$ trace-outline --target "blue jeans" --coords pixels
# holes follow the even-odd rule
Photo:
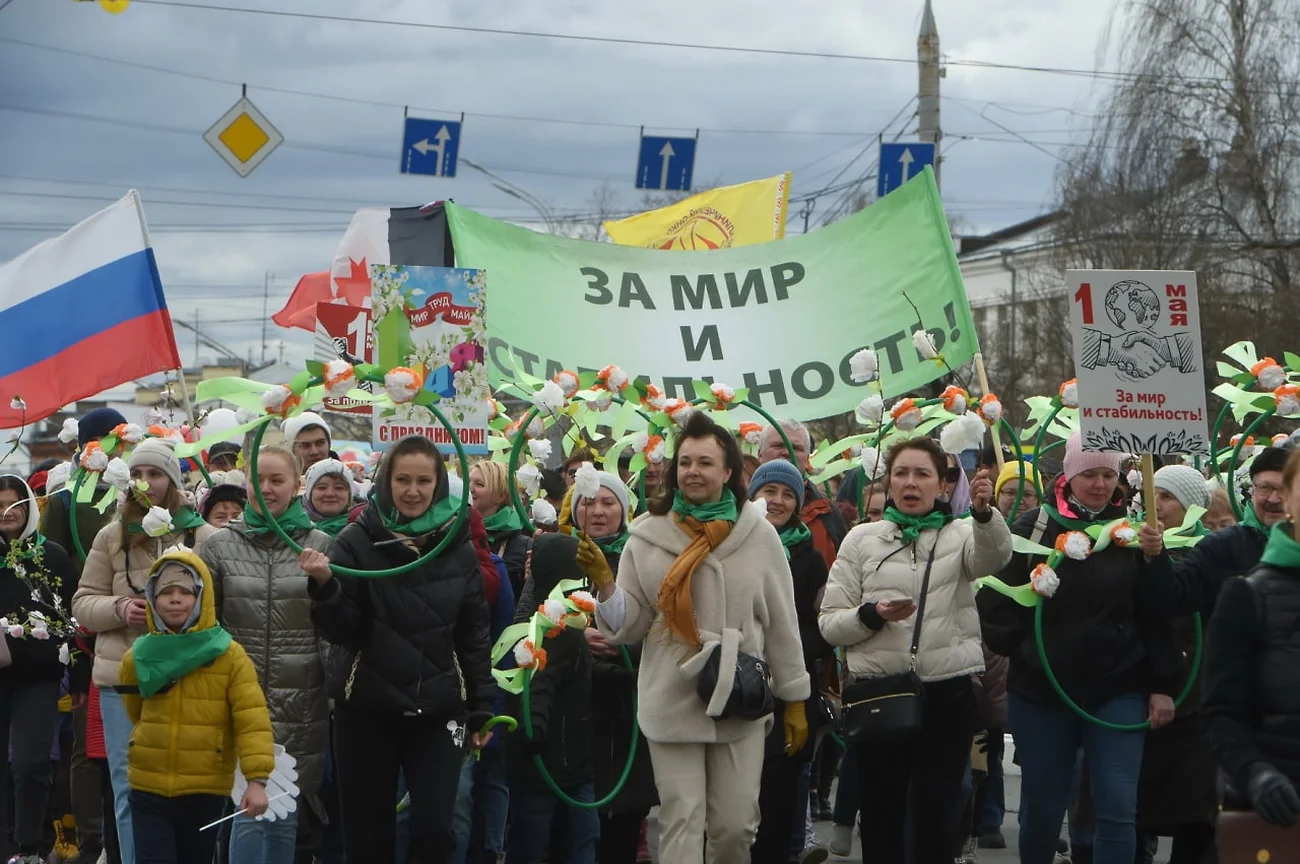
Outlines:
[[[548,789],[530,787],[511,789],[511,820],[509,841],[506,853],[506,864],[537,864],[547,859],[562,861],[566,864],[595,864],[599,841],[600,821],[596,810],[566,806]],[[593,782],[564,790],[574,801],[595,802]],[[561,820],[565,823],[562,832],[564,849],[551,850],[552,826]]]
[[[274,821],[253,819],[243,816],[236,816],[233,822],[229,851],[229,864],[293,864],[296,850],[298,815],[296,811]],[[308,806],[300,800],[299,807]]]
[[[1023,790],[1019,842],[1022,864],[1052,864],[1060,829],[1071,795],[1079,746],[1087,757],[1096,822],[1092,848],[1096,864],[1131,864],[1135,859],[1137,793],[1145,733],[1112,731],[1080,718],[1061,702],[1046,704],[1030,701],[1010,692],[1008,706],[1022,773]],[[1116,698],[1093,712],[1099,719],[1122,724],[1139,723],[1147,718],[1147,699],[1139,693]]]
[[[118,836],[118,841],[122,864],[135,864],[135,848],[130,806],[130,789],[128,781],[128,745],[132,730],[132,725],[123,705],[120,695],[110,689],[101,689],[100,694],[100,707],[105,743],[110,771]]]
[[[1001,828],[1005,818],[1005,782],[1003,760],[1004,748],[1001,740],[1002,732],[999,728],[995,733],[1000,740],[990,743],[988,753],[989,757],[986,776],[983,782],[981,793],[977,797],[978,808],[974,815],[976,827],[980,832],[990,832]]]
[[[473,799],[475,760],[468,757],[463,765],[460,775],[455,808],[452,819],[451,828],[456,843],[451,860],[451,864],[464,864],[468,850],[473,821],[474,804]]]
[[[472,796],[469,802],[472,816],[470,825],[469,840],[471,845],[484,851],[481,860],[495,861],[495,856],[506,849],[506,829],[510,807],[510,793],[507,774],[506,753],[503,744],[499,746],[490,746],[482,751],[482,758],[475,764]]]

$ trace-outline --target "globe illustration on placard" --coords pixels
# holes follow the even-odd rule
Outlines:
[[[1127,330],[1139,328],[1152,329],[1160,318],[1161,302],[1155,291],[1144,283],[1134,280],[1125,280],[1115,284],[1108,290],[1104,302],[1106,313],[1115,326],[1121,330]]]

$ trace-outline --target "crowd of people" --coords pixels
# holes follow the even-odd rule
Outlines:
[[[93,495],[74,495],[71,464],[39,466],[30,478],[1,474],[0,727],[8,744],[0,811],[10,864],[100,860],[121,864],[401,862],[813,864],[850,853],[857,830],[866,862],[977,862],[980,849],[1004,849],[1007,804],[1018,812],[1022,864],[1144,864],[1168,836],[1175,864],[1213,863],[1221,807],[1292,827],[1300,816],[1300,545],[1290,515],[1300,511],[1300,456],[1286,444],[1254,455],[1240,525],[1223,489],[1190,464],[1164,464],[1155,474],[1154,522],[1142,519],[1120,455],[1086,451],[1074,435],[1058,465],[999,460],[991,449],[952,455],[924,435],[896,441],[875,465],[821,488],[808,481],[812,435],[797,421],[766,429],[753,457],[704,411],[677,431],[671,457],[633,476],[628,459],[595,471],[596,455],[576,449],[541,486],[554,518],[522,518],[502,462],[476,461],[463,480],[428,438],[397,440],[371,470],[336,458],[327,420],[308,411],[283,423],[285,446],[211,446],[203,475],[185,473],[174,435],[152,431],[129,450],[126,492],[101,477]],[[121,414],[102,408],[81,417],[72,460],[128,426]],[[1008,803],[1002,764],[1008,734],[1022,775],[1020,801]],[[539,615],[552,624],[542,646],[509,638]],[[586,626],[558,623],[565,601],[585,615]],[[524,665],[522,690],[500,683]],[[831,828],[826,846],[812,830],[817,821]]]

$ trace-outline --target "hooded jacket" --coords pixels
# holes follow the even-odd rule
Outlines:
[[[133,641],[145,631],[129,627],[117,613],[117,601],[123,597],[143,599],[145,583],[160,550],[185,543],[187,532],[178,531],[127,550],[122,544],[122,523],[115,518],[97,533],[82,570],[81,578],[73,599],[72,610],[80,626],[96,634],[96,651],[91,679],[101,688],[112,687],[119,683],[119,662]],[[194,530],[193,553],[199,554],[205,541],[216,530],[205,523]]]
[[[241,518],[214,533],[204,545],[201,557],[211,572],[218,620],[246,650],[257,671],[258,680],[266,694],[276,740],[297,760],[300,788],[309,794],[315,792],[324,776],[324,753],[329,744],[329,709],[326,691],[326,646],[319,640],[311,616],[311,602],[298,555],[273,532],[252,535]],[[299,545],[328,553],[333,541],[317,529],[290,533]]]
[[[40,545],[43,554],[42,567],[48,574],[35,581],[30,573],[25,581],[2,563],[9,544],[0,537],[0,615],[15,624],[27,624],[31,612],[39,612],[52,622],[60,618],[55,606],[61,607],[63,618],[70,613],[73,595],[76,589],[77,570],[69,555],[61,546],[41,536],[37,531],[39,515],[36,499],[29,486],[24,482],[27,519],[18,541],[25,546]],[[0,686],[24,682],[60,681],[66,668],[59,658],[60,643],[52,639],[42,640],[29,636],[18,638],[2,635],[7,640],[12,660],[11,665],[0,670]],[[40,591],[41,599],[35,602],[32,596],[33,590]],[[26,568],[31,568],[31,562],[23,562]]]
[[[166,797],[196,794],[230,796],[237,759],[248,779],[267,779],[274,769],[272,729],[265,700],[253,665],[239,642],[230,642],[223,654],[194,669],[147,699],[141,696],[135,656],[129,649],[122,659],[119,693],[134,727],[128,744],[128,779],[130,788]],[[206,630],[217,626],[213,587],[208,569],[196,554],[173,550],[160,557],[151,567],[146,582],[148,630],[152,635],[168,633],[155,614],[153,589],[161,566],[174,560],[187,568],[198,578],[195,622],[183,632]]]
[[[741,651],[766,661],[771,674],[773,696],[786,701],[808,699],[811,682],[804,665],[791,575],[779,537],[756,506],[746,500],[730,533],[699,565],[692,578],[692,594],[698,630],[706,645],[716,641],[722,652],[716,698],[724,701],[732,686],[735,652]],[[727,743],[746,735],[752,721],[737,718],[713,719],[697,692],[698,668],[689,662],[704,656],[661,625],[657,601],[661,581],[691,540],[670,515],[643,514],[633,521],[620,561],[617,582],[624,595],[624,620],[618,628],[610,627],[598,607],[596,616],[601,632],[618,645],[644,641],[638,681],[639,721],[646,737],[654,743]]]
[[[324,584],[308,580],[308,592],[313,599],[312,618],[320,634],[336,648],[329,675],[329,695],[338,702],[360,711],[421,715],[447,720],[468,714],[472,723],[487,721],[497,687],[490,673],[490,616],[478,557],[464,525],[438,556],[410,572],[386,578],[361,578],[336,575]],[[412,562],[440,542],[443,530],[409,540],[418,546],[419,553],[385,527],[380,508],[392,508],[387,459],[375,485],[375,495],[355,521],[338,534],[331,555],[331,562],[359,570],[383,570]],[[433,500],[443,500],[449,492],[445,469],[439,477]]]

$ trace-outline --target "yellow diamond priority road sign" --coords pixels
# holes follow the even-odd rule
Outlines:
[[[247,98],[242,98],[202,136],[224,160],[242,177],[246,177],[284,141],[283,136]]]

